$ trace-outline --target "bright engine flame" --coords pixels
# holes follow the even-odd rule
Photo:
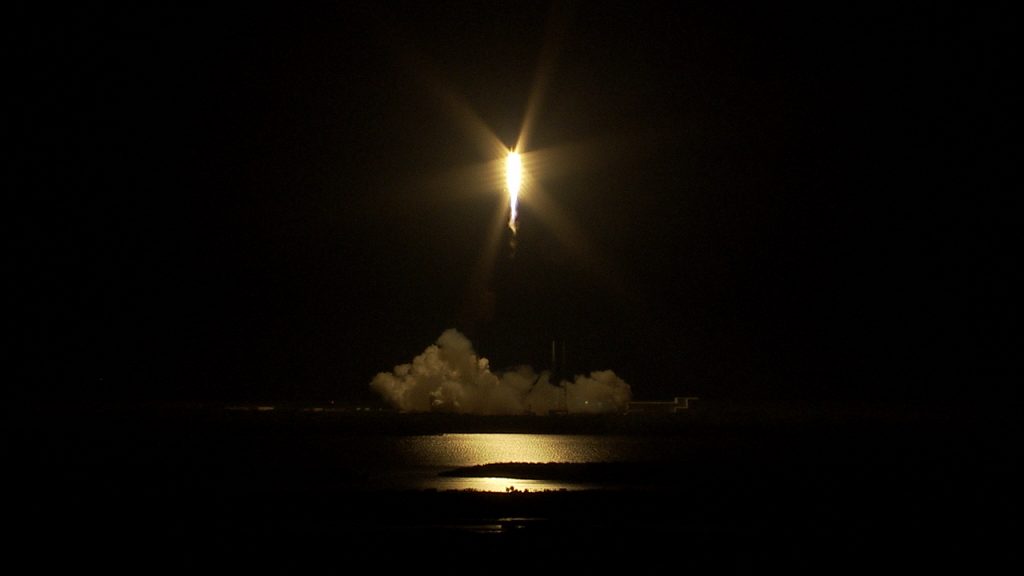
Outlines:
[[[517,230],[517,211],[518,197],[522,181],[522,164],[519,152],[510,151],[506,160],[506,185],[509,193],[510,211],[509,228],[515,233]]]

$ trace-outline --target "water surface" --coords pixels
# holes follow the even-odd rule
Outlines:
[[[381,487],[404,489],[418,489],[504,491],[510,488],[536,490],[578,489],[598,487],[594,484],[532,479],[440,477],[439,473],[451,469],[495,463],[586,463],[609,462],[665,462],[685,456],[687,444],[678,437],[654,437],[587,435],[524,434],[471,434],[456,434],[367,438],[362,439],[374,445],[372,462],[365,463]]]

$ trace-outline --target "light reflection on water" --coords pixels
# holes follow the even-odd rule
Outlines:
[[[511,488],[517,491],[577,490],[601,487],[595,484],[545,480],[541,479],[526,479],[494,477],[470,478],[439,477],[426,481],[426,487],[441,490],[470,490],[484,492],[507,492]]]
[[[377,479],[381,486],[399,488],[503,492],[510,488],[529,491],[593,488],[597,485],[536,479],[440,477],[438,473],[456,468],[496,463],[573,463],[639,461],[665,458],[673,452],[672,444],[652,443],[651,439],[628,436],[508,434],[446,434],[425,436],[410,436],[395,438],[393,467],[381,471]]]
[[[452,467],[471,466],[490,463],[514,462],[535,463],[562,462],[597,462],[617,459],[614,448],[610,446],[607,437],[592,436],[542,435],[528,434],[447,434],[439,436],[426,436],[410,437],[407,449],[415,453],[412,458]]]

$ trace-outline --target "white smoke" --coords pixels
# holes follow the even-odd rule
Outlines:
[[[399,410],[414,412],[431,411],[482,414],[547,414],[553,411],[566,411],[570,413],[603,413],[624,411],[631,397],[630,386],[610,370],[592,372],[589,376],[578,375],[573,382],[565,381],[553,385],[548,372],[537,373],[528,365],[503,373],[492,372],[487,359],[476,355],[469,340],[455,329],[449,329],[411,363],[396,366],[392,372],[381,372],[371,381],[371,387]]]

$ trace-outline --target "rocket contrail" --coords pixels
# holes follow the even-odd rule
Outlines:
[[[509,227],[515,235],[517,231],[517,213],[518,197],[522,182],[522,166],[520,154],[514,150],[509,152],[506,161],[506,184],[509,194],[510,210]]]

